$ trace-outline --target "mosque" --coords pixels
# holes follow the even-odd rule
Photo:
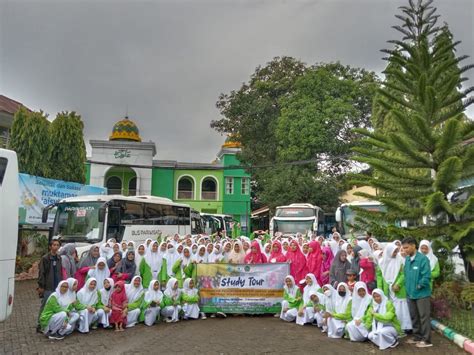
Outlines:
[[[90,140],[92,151],[86,163],[86,184],[106,187],[109,194],[136,195],[150,195],[169,198],[174,201],[188,204],[197,211],[204,213],[211,213],[232,215],[235,221],[241,222],[243,232],[250,223],[250,176],[244,169],[238,168],[240,164],[236,156],[240,149],[240,144],[234,141],[229,137],[221,148],[217,155],[217,159],[211,163],[189,163],[170,160],[159,160],[155,158],[157,152],[155,142],[142,142],[137,125],[127,117],[114,124],[109,140]]]

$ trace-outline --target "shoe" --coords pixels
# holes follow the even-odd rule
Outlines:
[[[217,312],[216,315],[217,317],[222,318],[227,318],[227,315],[225,313],[221,312]]]
[[[390,346],[390,348],[394,348],[398,346],[399,345],[399,341],[395,341],[395,343]]]
[[[280,313],[276,313],[278,314],[274,314],[275,319],[276,318],[279,318],[280,317]]]
[[[47,337],[51,340],[60,340],[64,339],[64,336],[60,335],[56,333],[57,334],[51,334]]]
[[[206,313],[201,312],[201,319],[203,320],[207,319],[207,318],[205,314]]]
[[[166,318],[165,321],[166,323],[170,323],[174,321],[170,318]]]
[[[406,343],[408,344],[415,345],[419,343],[420,341],[415,338],[411,338],[407,340]]]
[[[421,348],[423,348],[432,347],[433,345],[434,344],[423,341],[421,341],[416,344],[416,347]]]
[[[185,316],[184,315],[183,320],[188,320],[188,318],[189,317]]]
[[[98,329],[98,325],[96,324],[95,324],[91,326],[92,331],[93,330],[97,330]]]

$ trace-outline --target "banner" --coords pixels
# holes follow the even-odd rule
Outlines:
[[[222,312],[227,313],[275,313],[280,312],[283,295],[283,289],[285,277],[289,274],[289,264],[285,263],[270,263],[268,264],[197,264],[197,285],[200,295],[200,305],[201,311],[208,313]]]
[[[106,188],[81,184],[77,183],[44,178],[21,173],[19,175],[20,197],[19,224],[41,224],[42,214],[43,208],[64,198],[87,195],[105,195],[107,192]],[[48,218],[48,223],[53,223],[54,217],[55,209],[51,209]]]

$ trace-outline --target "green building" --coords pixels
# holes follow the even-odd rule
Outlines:
[[[87,184],[106,187],[109,194],[136,195],[151,195],[169,198],[174,201],[188,204],[197,211],[205,213],[231,215],[235,221],[240,223],[244,232],[250,224],[250,176],[242,169],[236,155],[240,150],[240,144],[228,139],[218,152],[216,160],[211,163],[190,163],[155,159],[156,153],[156,147],[154,142],[142,142],[136,124],[127,117],[115,124],[108,140],[90,140],[92,151],[87,163]]]

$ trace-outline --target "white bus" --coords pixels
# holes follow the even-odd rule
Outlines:
[[[15,152],[10,150],[0,149],[0,246],[0,321],[6,320],[11,313],[13,304],[15,266],[18,235],[19,186],[17,157]]]
[[[277,232],[281,232],[284,235],[293,235],[297,233],[307,234],[313,232],[324,233],[324,212],[320,207],[305,203],[295,203],[287,206],[280,206],[276,208],[275,216],[270,221],[270,234],[273,235]]]
[[[108,239],[113,238],[118,242],[123,240],[141,242],[148,238],[156,239],[160,233],[164,236],[178,234],[182,235],[189,234],[197,234],[193,227],[200,226],[201,220],[199,214],[193,210],[193,214],[189,205],[175,203],[170,199],[151,196],[137,196],[129,197],[118,195],[96,195],[92,196],[82,196],[63,199],[56,204],[49,206],[43,210],[43,221],[47,219],[49,209],[56,207],[56,212],[51,235],[60,235],[62,243],[75,242],[80,257],[88,250],[92,244],[105,243]]]
[[[335,218],[338,225],[341,236],[345,239],[349,238],[351,233],[350,232],[356,222],[357,211],[353,207],[361,208],[368,211],[381,212],[386,210],[385,206],[381,203],[377,201],[353,201],[355,202],[341,204],[336,211]],[[353,229],[353,235],[359,239],[365,235],[365,231]]]
[[[232,232],[232,228],[233,218],[231,215],[217,214],[213,214],[201,213],[201,216],[204,221],[204,229],[206,233],[210,235],[215,233],[219,231],[223,232],[227,236],[231,236]]]

